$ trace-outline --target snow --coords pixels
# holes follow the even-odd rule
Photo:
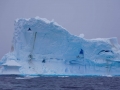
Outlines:
[[[20,74],[33,75],[84,75],[100,75],[104,76],[104,75],[108,76],[113,75],[120,75],[120,46],[117,41],[117,37],[107,38],[87,39],[84,38],[84,34],[80,34],[80,36],[76,36],[69,33],[66,29],[54,22],[54,20],[50,21],[44,18],[34,17],[36,18],[22,19],[17,19],[15,22],[15,30],[13,38],[11,52],[2,57],[0,64],[2,65],[15,66],[13,65],[19,66],[15,62],[11,62],[12,60],[15,61],[21,65],[21,67],[19,70]]]
[[[84,38],[84,34],[80,34],[79,37]]]
[[[7,61],[3,64],[1,65],[12,66],[22,66],[14,60],[9,60]]]

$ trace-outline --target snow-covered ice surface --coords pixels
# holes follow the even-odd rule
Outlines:
[[[80,34],[80,36],[71,35],[67,30],[53,21],[47,21],[49,20],[43,18],[35,17],[36,18],[24,19],[17,19],[15,22],[15,30],[12,43],[11,51],[5,55],[3,57],[0,62],[1,66],[10,60],[14,60],[22,66],[19,70],[20,74],[29,75],[98,75],[107,76],[105,75],[111,76],[116,75],[120,75],[120,46],[117,41],[117,37],[109,38],[88,39],[84,39],[84,34]]]

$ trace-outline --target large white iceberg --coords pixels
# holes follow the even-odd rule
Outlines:
[[[13,39],[12,44],[11,51],[2,58],[0,62],[1,64],[2,65],[7,62],[11,60],[13,60],[20,64],[21,66],[19,70],[20,74],[41,75],[120,75],[120,46],[117,41],[116,37],[111,38],[85,39],[84,37],[84,33],[79,36],[72,35],[64,28],[56,23],[52,21],[49,21],[43,18],[41,18],[35,17],[37,18],[23,19],[19,19],[15,21],[15,30]],[[4,70],[6,69],[1,69]],[[2,75],[2,70],[1,73]]]

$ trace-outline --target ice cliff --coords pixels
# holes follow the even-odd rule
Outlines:
[[[85,35],[80,35],[80,37],[73,35],[72,35],[64,28],[53,21],[49,21],[45,19],[36,17],[37,18],[23,19],[19,19],[15,21],[15,29],[12,44],[11,51],[2,58],[0,62],[2,66],[0,67],[5,66],[1,69],[1,74],[6,70],[6,66],[3,64],[11,60],[13,60],[19,64],[22,66],[17,70],[19,70],[19,74],[30,74],[39,75],[37,74],[44,75],[120,75],[120,46],[117,41],[117,37],[110,38],[86,39],[82,37]]]

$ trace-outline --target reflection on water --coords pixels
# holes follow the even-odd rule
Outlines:
[[[0,76],[0,90],[119,90],[120,88],[120,84],[119,86],[120,81],[120,77],[84,77],[86,76],[82,77],[38,77],[32,78],[34,77],[28,77],[24,78],[19,76]]]

